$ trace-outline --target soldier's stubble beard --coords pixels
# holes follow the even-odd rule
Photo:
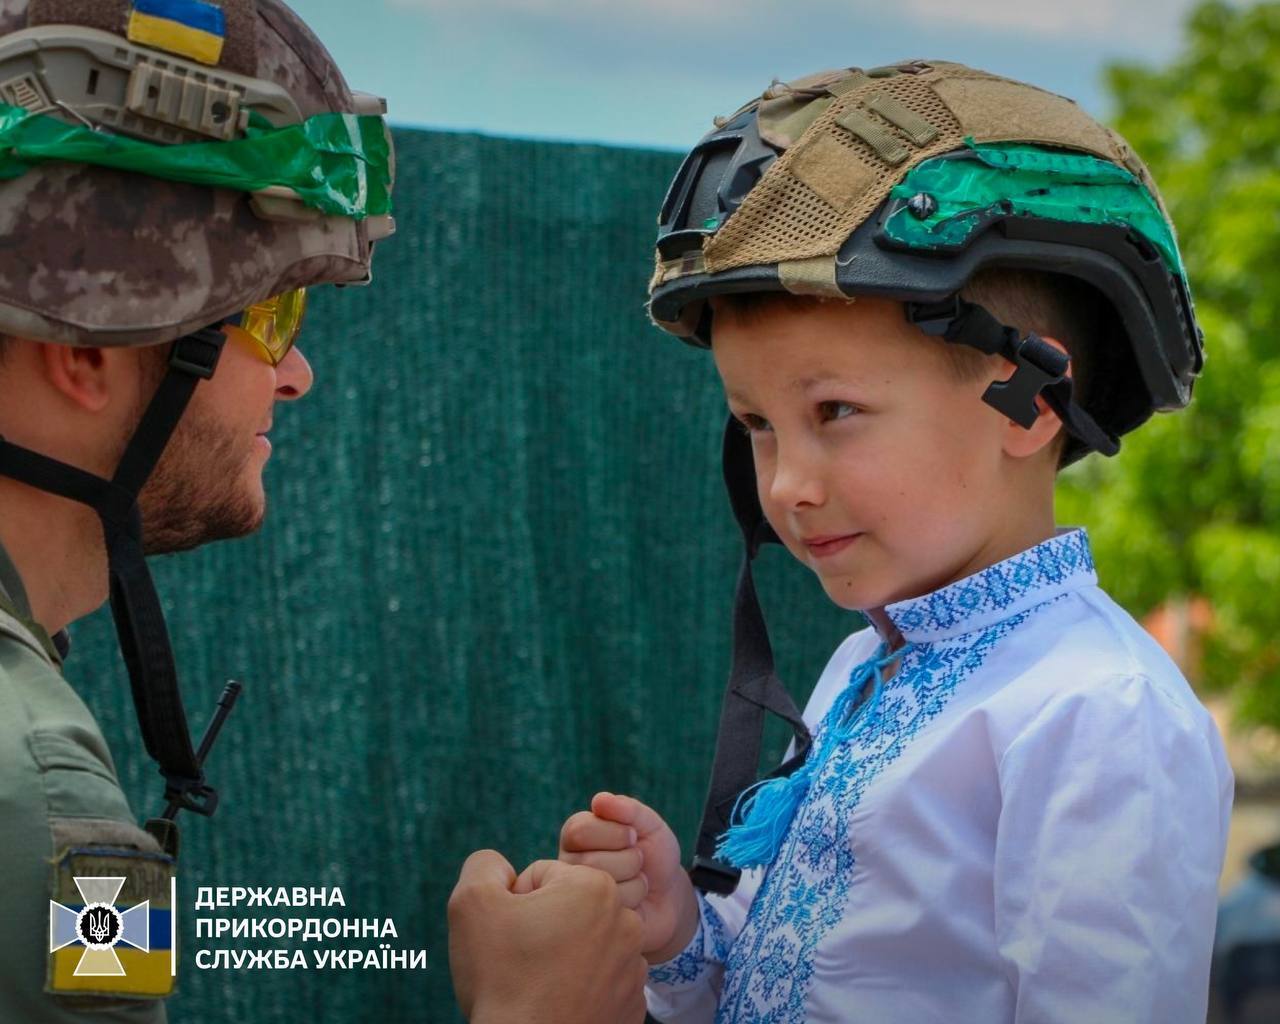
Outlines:
[[[167,554],[188,550],[212,541],[242,537],[260,528],[266,510],[260,498],[244,489],[245,468],[253,457],[255,437],[241,437],[193,401],[186,410],[138,499],[143,519],[144,548],[147,554]],[[167,346],[159,346],[158,357],[143,361],[149,379],[142,393],[150,396],[167,370]],[[133,422],[140,420],[147,405],[143,402]]]

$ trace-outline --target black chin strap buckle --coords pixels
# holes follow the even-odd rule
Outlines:
[[[170,352],[169,363],[170,368],[204,380],[212,379],[226,337],[218,327],[207,327],[181,337],[174,342]]]
[[[945,299],[934,303],[912,302],[905,303],[905,310],[908,321],[928,335],[938,337],[945,337],[956,322],[960,320],[962,315],[961,299],[957,293]]]
[[[1035,334],[1030,334],[1016,343],[1011,353],[1001,353],[1015,365],[1014,373],[1006,380],[993,382],[984,393],[983,401],[1028,430],[1036,423],[1039,415],[1035,401],[1044,391],[1065,381],[1070,358]]]
[[[1023,336],[1015,328],[1002,324],[983,307],[966,301],[956,294],[938,302],[928,303],[906,302],[905,309],[908,321],[929,335],[943,338],[950,343],[966,345],[985,353],[1004,357],[1014,364],[1014,372],[1007,380],[993,382],[984,393],[983,401],[1027,430],[1039,419],[1035,400],[1041,395],[1059,417],[1068,433],[1089,448],[1109,457],[1119,451],[1119,440],[1105,431],[1072,397],[1072,380],[1067,376],[1071,358],[1033,332]]]
[[[940,337],[953,344],[962,344],[991,355],[999,355],[1014,363],[1015,370],[1008,380],[993,382],[982,396],[985,402],[1026,429],[1032,427],[1039,416],[1034,401],[1047,388],[1064,380],[1070,359],[1033,333],[1021,338],[1017,330],[1000,323],[984,309],[954,295],[937,303],[906,303],[907,320],[927,334]]]

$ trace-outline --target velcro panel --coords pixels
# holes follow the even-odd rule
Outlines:
[[[29,0],[28,25],[33,26],[45,24],[70,24],[83,26],[124,35],[128,18],[132,5],[130,0]]]
[[[948,77],[935,82],[934,90],[959,121],[965,134],[980,142],[1016,141],[1079,149],[1119,163],[1122,158],[1110,133],[1071,100],[1046,91],[998,78]]]
[[[911,151],[887,126],[879,122],[864,110],[856,108],[844,112],[836,118],[836,123],[867,143],[884,163],[895,166],[908,159]]]
[[[874,186],[877,176],[870,166],[857,158],[855,152],[829,136],[824,135],[816,138],[813,143],[798,153],[791,166],[791,173],[835,209],[842,212],[850,208]]]
[[[893,96],[882,93],[875,93],[866,102],[867,109],[885,119],[903,132],[915,146],[924,146],[935,140],[940,133],[939,129],[926,119],[911,110]]]
[[[796,142],[816,119],[831,105],[833,97],[795,99],[787,96],[762,101],[758,109],[757,126],[762,140],[780,149],[787,149]]]
[[[955,72],[974,73],[954,65],[938,65],[931,71],[872,79],[862,75],[858,85],[843,92],[814,122],[802,139],[776,160],[736,212],[703,244],[707,270],[714,273],[746,265],[764,265],[834,255],[853,230],[880,205],[908,169],[925,159],[964,145],[961,127],[931,86],[935,80]],[[879,115],[868,113],[867,102],[875,95],[890,96],[905,109],[938,130],[928,145],[915,146],[907,135]],[[876,139],[878,147],[865,140],[864,134]],[[846,122],[861,130],[852,133]]]
[[[55,819],[50,822],[55,847],[49,909],[50,926],[45,990],[87,1009],[103,1006],[100,1000],[153,1000],[166,998],[174,989],[173,929],[171,889],[175,860],[160,851],[154,838],[130,823],[98,819]]]
[[[257,42],[261,29],[257,15],[256,0],[216,0],[223,10],[226,23],[226,33],[219,67],[253,77],[259,77]]]

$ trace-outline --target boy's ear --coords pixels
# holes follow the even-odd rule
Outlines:
[[[1037,397],[1035,403],[1038,415],[1036,422],[1028,429],[1010,419],[1006,422],[1003,448],[1006,454],[1015,458],[1028,458],[1050,446],[1062,429],[1062,424],[1056,413],[1052,411],[1043,397]],[[1065,354],[1069,354],[1065,346],[1055,338],[1043,336],[1045,342]],[[1070,378],[1072,372],[1070,366],[1066,374]]]

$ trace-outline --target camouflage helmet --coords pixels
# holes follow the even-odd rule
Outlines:
[[[1100,297],[1104,337],[1093,343],[1087,411],[1113,441],[1158,410],[1184,407],[1203,362],[1203,346],[1174,232],[1149,171],[1121,137],[1062,96],[959,64],[915,61],[871,70],[841,69],[774,86],[717,125],[689,154],[669,189],[660,216],[656,271],[650,286],[650,314],[658,326],[694,344],[709,345],[711,319],[706,299],[717,294],[772,290],[819,296],[875,295],[908,303],[908,315],[928,331],[946,335],[943,318],[966,283],[984,267],[1011,267],[1068,275],[1090,285]],[[1072,458],[1093,447],[1073,438]]]
[[[252,155],[251,180],[211,188],[208,173],[174,181],[172,169],[145,170],[162,157],[200,162],[248,137],[293,128],[299,135],[280,141],[278,155],[327,114],[342,133],[358,123],[380,149],[387,194],[393,171],[382,100],[351,91],[324,46],[294,12],[275,0],[0,0],[0,109],[17,118],[0,120],[0,150],[35,122],[47,133],[61,128],[88,152],[83,162],[54,149],[56,159],[0,165],[0,280],[0,333],[75,345],[159,344],[215,323],[275,294],[318,283],[362,283],[370,278],[372,243],[394,230],[386,206],[335,213],[306,202],[275,171],[263,145]],[[144,172],[109,164],[122,148],[139,157]],[[322,173],[324,155],[304,154],[302,173]]]

